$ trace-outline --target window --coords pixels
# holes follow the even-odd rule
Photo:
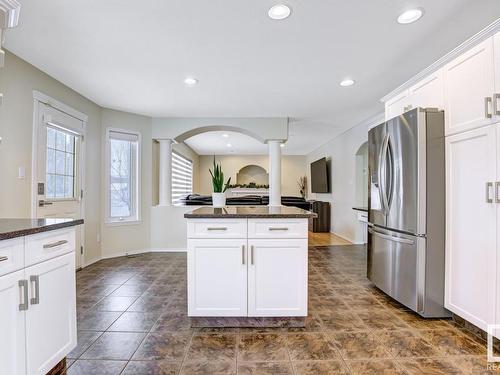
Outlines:
[[[63,130],[47,126],[46,169],[46,187],[45,196],[47,200],[68,199],[75,199],[75,160],[76,136]]]
[[[184,196],[188,194],[192,194],[193,166],[192,161],[175,152],[172,152],[172,204],[180,203],[180,199]]]
[[[137,133],[108,129],[107,146],[107,172],[108,222],[112,222],[139,221],[139,183],[140,179],[139,166],[139,152],[140,135]]]

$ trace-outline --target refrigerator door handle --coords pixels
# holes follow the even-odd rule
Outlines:
[[[399,237],[397,237],[382,233],[373,229],[369,226],[368,231],[368,232],[374,235],[387,240],[395,242],[413,245],[415,244],[415,241]]]
[[[386,170],[387,166],[386,164],[387,154],[389,143],[389,136],[387,133],[383,141],[380,153],[378,162],[379,180],[379,192],[381,196],[381,201],[384,213],[387,214],[389,209],[388,205],[388,201],[386,191],[385,192],[387,182],[386,179]]]
[[[389,160],[389,180],[385,181],[387,189],[384,187],[384,193],[386,194],[387,208],[388,212],[389,212],[391,204],[393,198],[394,182],[393,184],[394,178],[394,161],[393,148],[391,144],[391,139],[388,133],[387,138],[386,157],[385,159],[387,164],[387,157]],[[387,169],[387,165],[385,168]]]

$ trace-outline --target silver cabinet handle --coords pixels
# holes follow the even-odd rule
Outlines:
[[[495,115],[500,116],[500,108],[499,103],[500,97],[500,93],[495,93],[493,97],[493,110]]]
[[[242,264],[245,265],[245,245],[242,245]]]
[[[397,237],[386,234],[376,231],[371,228],[368,228],[368,232],[374,235],[387,240],[395,242],[407,244],[412,245],[414,245],[415,242],[411,240],[399,237]]]
[[[19,305],[19,310],[22,311],[28,310],[28,281],[26,280],[19,280],[18,284],[20,288],[21,296],[21,302]]]
[[[486,184],[486,188],[485,192],[486,196],[486,203],[493,203],[493,200],[490,195],[491,188],[493,187],[493,183],[491,182],[487,182]]]
[[[34,283],[34,298],[33,296],[30,300],[30,302],[32,305],[39,304],[40,300],[39,299],[39,276],[37,275],[31,275],[30,278],[30,282],[33,283]]]
[[[492,118],[492,115],[489,110],[490,106],[492,103],[492,98],[490,97],[485,97],[484,101],[485,105],[485,118]]]
[[[210,231],[226,231],[227,229],[227,227],[208,227],[207,230]]]
[[[45,207],[43,206],[53,205],[53,202],[51,202],[44,200],[40,200],[39,203],[39,207]]]
[[[495,184],[495,203],[500,203],[500,196],[499,191],[500,185],[500,181],[497,181]]]
[[[287,227],[269,227],[268,230],[271,231],[287,231],[290,229]]]
[[[254,247],[255,246],[251,245],[251,265],[254,265]]]
[[[6,256],[0,256],[0,262],[7,261],[9,258]]]
[[[61,240],[53,243],[45,244],[43,246],[44,249],[48,249],[63,245],[69,242],[66,240]]]

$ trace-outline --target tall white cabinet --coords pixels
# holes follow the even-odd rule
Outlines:
[[[45,375],[76,346],[76,294],[75,271],[75,228],[67,228],[8,240],[0,241],[0,374],[33,375]]]

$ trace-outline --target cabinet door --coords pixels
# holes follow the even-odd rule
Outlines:
[[[188,316],[203,316],[207,317],[214,316],[238,317],[247,316],[247,239],[188,239]]]
[[[400,115],[410,108],[407,108],[409,104],[408,99],[409,92],[410,91],[406,90],[401,93],[390,99],[385,103],[385,115],[386,121]]]
[[[495,204],[494,183],[497,174],[496,167],[497,150],[496,131],[495,124],[452,136],[446,138],[446,259],[445,282],[445,307],[484,330],[495,320],[496,278],[496,216],[497,204]]]
[[[453,134],[485,125],[493,123],[491,101],[494,91],[493,43],[492,37],[467,52],[444,67],[445,81],[445,105],[446,125],[445,129],[446,135]]]
[[[307,316],[307,308],[308,254],[307,239],[284,240],[280,239],[257,239],[249,241],[248,290],[248,316],[259,317]]]
[[[23,302],[20,297],[24,291],[20,290],[19,281],[24,279],[24,270],[20,270],[0,277],[0,374],[12,374],[21,375],[26,374],[25,361],[25,312],[20,310],[20,304]]]
[[[27,372],[31,375],[44,375],[69,353],[76,345],[76,306],[75,283],[75,256],[74,252],[51,259],[25,269],[26,278],[30,284],[30,301],[29,308],[26,313],[26,340]],[[38,277],[38,281],[34,281],[34,277]]]
[[[439,70],[412,86],[409,90],[409,96],[408,100],[412,108],[422,107],[423,108],[433,108],[444,109],[444,87],[443,70]]]
[[[496,121],[500,121],[500,32],[494,36],[494,60],[495,82],[495,94],[493,100],[493,109]]]

